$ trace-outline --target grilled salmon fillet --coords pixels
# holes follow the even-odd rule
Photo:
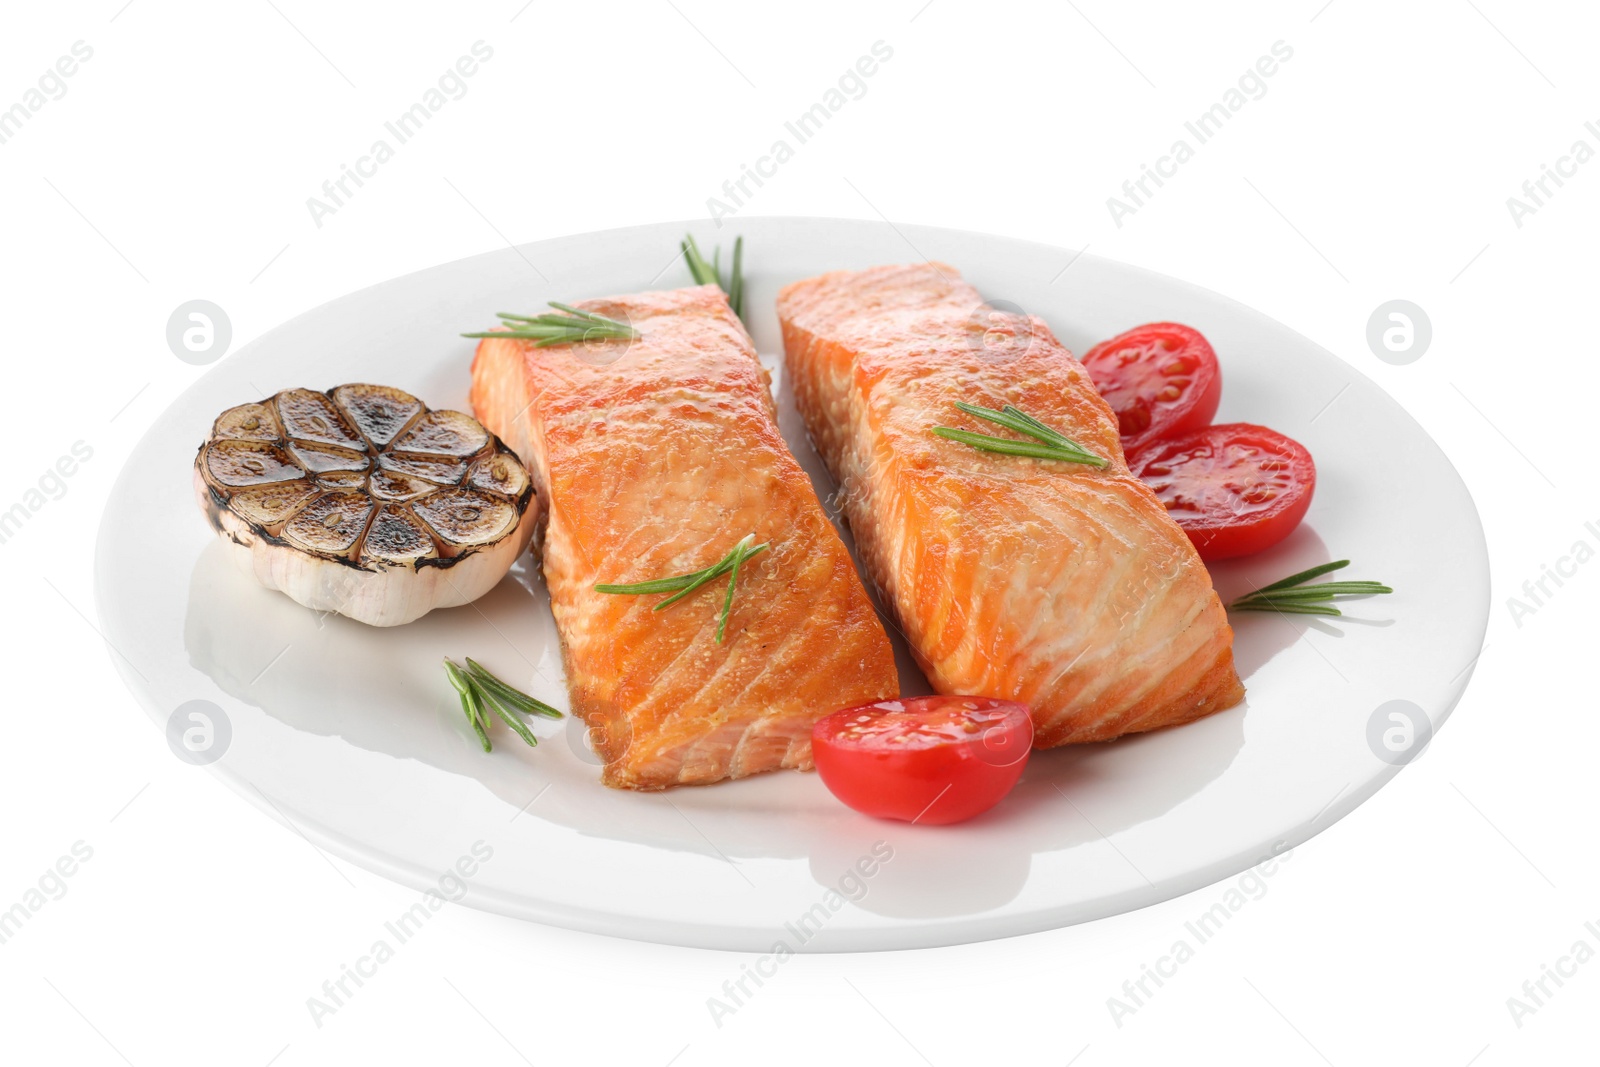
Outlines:
[[[812,723],[835,709],[897,695],[898,679],[887,635],[839,536],[825,515],[809,479],[781,439],[767,374],[720,288],[708,286],[584,301],[580,307],[632,323],[643,339],[539,348],[527,341],[493,338],[481,341],[473,366],[472,405],[479,418],[520,454],[546,503],[541,560],[561,641],[572,709],[589,725],[608,786],[646,790],[715,782],[781,768],[810,769]],[[742,564],[723,643],[714,639],[728,579],[717,579],[662,611],[652,611],[663,595],[600,594],[595,584],[630,584],[679,575],[715,565],[748,533],[771,546]]]
[[[842,491],[844,511],[869,574],[895,615],[918,661],[941,694],[1004,696],[1032,707],[1037,747],[1095,741],[1187,722],[1238,703],[1244,692],[1233,665],[1232,632],[1200,558],[1152,491],[1127,471],[1115,417],[1075,358],[1037,317],[996,313],[952,267],[933,263],[829,273],[787,286],[777,299],[789,377],[804,421]],[[985,452],[931,433],[939,424],[1004,437],[1011,432],[958,411],[956,400],[996,409],[1013,404],[1110,461],[1108,468]]]

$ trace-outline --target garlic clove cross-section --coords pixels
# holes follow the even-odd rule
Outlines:
[[[194,484],[200,506],[237,561],[263,584],[314,610],[335,612],[374,626],[404,625],[435,608],[465,605],[495,586],[529,545],[539,512],[529,473],[510,449],[468,414],[430,409],[410,393],[380,385],[346,384],[324,392],[296,388],[222,412],[195,460]]]

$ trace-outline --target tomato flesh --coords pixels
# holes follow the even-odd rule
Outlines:
[[[1125,451],[1136,449],[1156,439],[1190,432],[1207,426],[1215,415],[1221,396],[1221,370],[1211,345],[1196,329],[1177,323],[1164,322],[1141,325],[1091,348],[1082,361],[1096,387],[1117,416]]]
[[[1296,441],[1266,427],[1237,423],[1216,425],[1148,445],[1128,456],[1130,471],[1150,486],[1192,541],[1202,559],[1217,560],[1258,552],[1284,539],[1299,525],[1311,503],[1317,477],[1311,454]]]
[[[936,825],[960,822],[990,809],[1010,791],[1023,772],[1033,742],[1032,717],[1025,704],[988,697],[928,696],[884,701],[842,709],[817,722],[813,729],[813,750],[816,767],[831,792],[849,807],[873,817]]]

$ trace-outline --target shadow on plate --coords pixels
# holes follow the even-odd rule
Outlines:
[[[191,661],[226,693],[299,733],[334,739],[367,751],[419,762],[474,780],[507,806],[507,818],[539,797],[515,832],[535,832],[540,821],[588,835],[705,856],[720,862],[805,858],[820,890],[838,889],[868,911],[907,919],[968,915],[999,907],[1018,896],[1030,875],[1033,854],[1073,850],[1165,814],[1224,773],[1244,744],[1243,705],[1177,730],[1034,754],[1019,787],[998,809],[961,826],[936,828],[870,820],[838,805],[813,774],[771,774],[708,788],[641,795],[598,786],[598,763],[570,722],[534,721],[541,745],[530,750],[499,729],[493,754],[482,753],[441,673],[440,657],[473,655],[508,680],[566,709],[555,634],[543,586],[526,557],[505,581],[473,605],[431,613],[408,626],[379,629],[305,609],[237,570],[219,542],[202,552],[191,577],[184,640]],[[893,849],[857,898],[850,874],[880,841]],[[1085,852],[1084,863],[1121,862],[1136,881],[1138,858],[1098,849]],[[759,892],[761,867],[755,862],[747,872]],[[372,764],[355,762],[348,773],[360,774]],[[374,775],[372,793],[385,787]]]
[[[506,735],[486,757],[466,723],[453,690],[444,683],[441,658],[473,656],[515,686],[546,696],[561,694],[560,676],[540,677],[548,635],[528,607],[530,586],[538,584],[526,556],[505,580],[472,605],[433,612],[408,626],[373,628],[333,614],[322,615],[262,586],[235,566],[220,540],[202,551],[191,577],[183,640],[192,665],[212,679],[224,692],[298,732],[340,739],[358,748],[424,763],[479,780],[494,793],[521,807],[544,746],[532,751]],[[532,728],[541,735],[559,732],[560,724],[535,721]],[[551,701],[564,709],[565,699]]]
[[[1342,640],[1349,627],[1387,627],[1393,625],[1394,619],[1368,617],[1352,612],[1385,611],[1380,597],[1339,603],[1343,615],[1337,618],[1302,615],[1291,616],[1270,612],[1240,612],[1229,617],[1235,633],[1235,667],[1248,690],[1252,676],[1279,654],[1299,642],[1307,630],[1314,630],[1325,636]],[[1309,523],[1302,525],[1284,541],[1265,551],[1248,557],[1214,563],[1209,566],[1215,588],[1225,604],[1249,591],[1334,558]],[[1322,581],[1344,577],[1340,573]],[[1364,573],[1355,577],[1372,577]]]

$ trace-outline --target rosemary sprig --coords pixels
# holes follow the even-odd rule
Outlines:
[[[467,338],[512,338],[534,340],[537,347],[596,340],[633,340],[642,336],[626,323],[555,301],[548,304],[560,312],[530,316],[501,312],[496,313],[507,329],[461,334]]]
[[[1349,566],[1350,560],[1340,560],[1316,566],[1260,588],[1228,605],[1230,611],[1275,611],[1287,614],[1343,615],[1338,608],[1326,603],[1338,597],[1375,595],[1392,593],[1394,589],[1376,581],[1354,580],[1335,581],[1305,585],[1310,580]]]
[[[463,711],[478,737],[485,752],[493,750],[487,732],[490,711],[515,732],[528,746],[536,746],[538,741],[519,716],[518,712],[554,718],[563,717],[558,710],[518,690],[499,679],[469,657],[465,671],[448,658],[443,661],[448,681],[459,694]]]
[[[744,283],[742,272],[742,257],[743,237],[737,237],[734,243],[731,268],[728,280],[723,280],[720,268],[720,247],[714,249],[713,260],[708,263],[701,253],[692,235],[687,234],[679,245],[696,285],[715,284],[724,290],[734,313],[742,318]]]
[[[600,593],[635,595],[673,592],[673,595],[656,604],[652,610],[659,611],[682,599],[709,582],[725,574],[730,576],[722,608],[719,614],[716,638],[717,643],[723,643],[727,621],[730,615],[739,568],[743,562],[769,547],[768,542],[752,546],[755,537],[753,533],[743,537],[722,560],[708,568],[677,576],[630,584],[597,584],[593,588]]]
[[[1032,439],[1032,441],[998,437],[942,426],[935,426],[932,432],[939,436],[960,442],[981,450],[1002,454],[1079,463],[1101,468],[1110,465],[1107,460],[1012,405],[1006,405],[999,411],[964,402],[957,401],[954,406],[972,416],[989,421]]]

